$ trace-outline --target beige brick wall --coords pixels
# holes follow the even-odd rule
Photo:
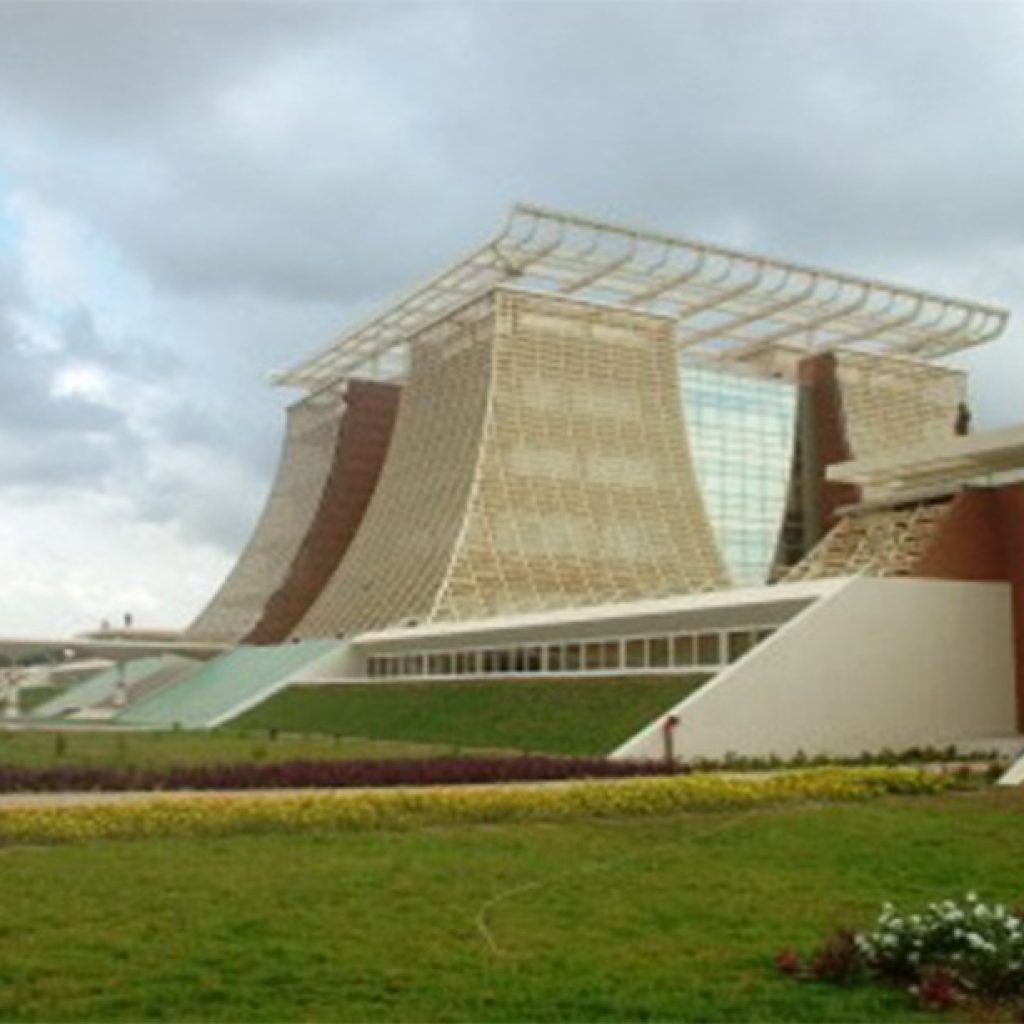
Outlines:
[[[241,640],[257,622],[268,599],[282,581],[313,517],[331,465],[344,407],[344,399],[334,391],[300,401],[288,410],[285,437],[275,477],[262,513],[244,550],[215,595],[187,631],[188,639],[233,642]]]
[[[503,612],[714,588],[725,583],[724,571],[706,518],[690,460],[680,408],[670,321],[586,304],[500,290],[433,327],[413,345],[413,361],[387,463],[360,532],[335,575],[296,631],[301,636],[354,632],[412,618],[463,619]]]
[[[691,464],[681,417],[670,320],[585,304],[506,291],[498,294],[491,409],[485,430],[482,456],[466,529],[434,613],[437,619],[462,619],[515,610],[569,605],[710,588],[724,583],[723,570],[706,520]]]
[[[413,347],[410,377],[404,388],[388,456],[361,527],[334,575],[296,628],[295,635],[303,637],[350,633],[411,618],[428,618],[447,572],[469,503],[488,401],[492,356],[493,300],[488,298],[426,330]]]
[[[847,438],[853,458],[863,458],[909,446],[952,437],[959,403],[966,400],[967,378],[963,372],[936,365],[879,355],[854,352],[837,352],[836,371]]]

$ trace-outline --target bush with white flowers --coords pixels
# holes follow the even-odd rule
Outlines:
[[[915,982],[929,971],[940,970],[948,972],[957,988],[965,995],[986,998],[1018,997],[1024,993],[1024,921],[1019,913],[999,904],[986,904],[970,892],[961,902],[950,900],[933,903],[919,913],[901,914],[890,903],[884,906],[873,930],[859,933],[855,940],[859,952],[870,969],[891,980]]]
[[[863,931],[839,928],[807,958],[788,947],[775,954],[776,969],[798,979],[854,984],[873,979],[906,987],[920,1006],[941,1011],[962,1003],[1010,1008],[1024,1021],[1024,911],[983,902],[972,892],[963,899],[935,902],[915,913],[903,913],[886,903],[872,929]]]

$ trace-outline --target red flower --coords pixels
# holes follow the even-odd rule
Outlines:
[[[775,965],[777,970],[784,974],[791,975],[797,974],[801,968],[801,962],[798,954],[790,948],[786,947],[777,952],[774,959]]]
[[[960,1000],[960,994],[956,986],[956,979],[950,972],[942,969],[934,969],[924,973],[918,986],[912,991],[921,1007],[925,1009],[944,1010],[955,1006]]]

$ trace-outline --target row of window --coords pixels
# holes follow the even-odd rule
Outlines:
[[[746,628],[662,636],[574,642],[495,648],[418,652],[389,656],[370,656],[367,660],[367,675],[371,678],[501,675],[508,674],[596,672],[685,668],[715,670],[740,658],[774,631],[774,627],[758,626]]]

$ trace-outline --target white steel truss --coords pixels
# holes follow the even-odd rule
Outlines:
[[[497,286],[563,296],[673,317],[678,345],[710,359],[741,364],[776,348],[814,353],[852,347],[929,361],[996,338],[1006,326],[1008,311],[992,305],[958,299],[841,272],[789,262],[684,238],[636,229],[530,205],[516,205],[503,228],[475,251],[294,367],[271,375],[275,383],[315,390],[356,372],[363,376],[396,377],[404,373],[406,346],[423,328]]]

